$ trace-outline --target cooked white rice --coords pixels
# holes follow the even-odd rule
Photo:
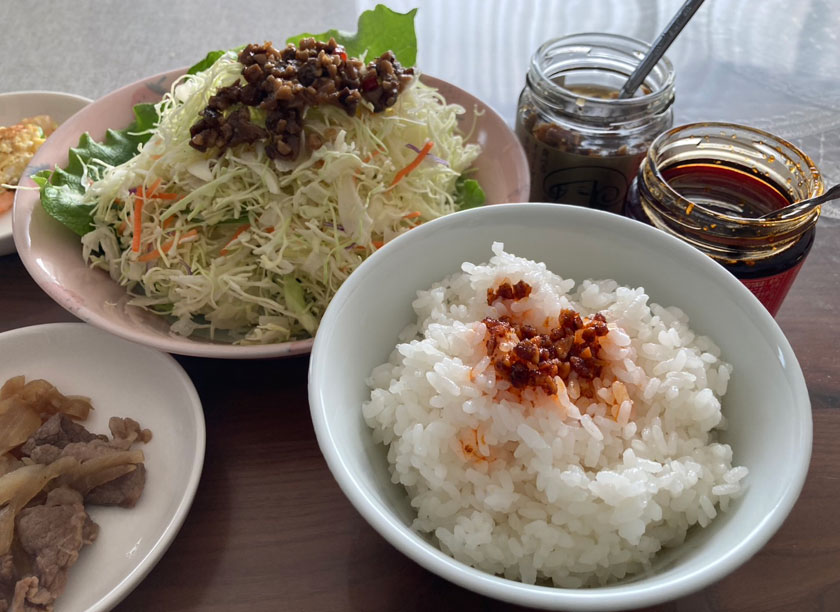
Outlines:
[[[506,254],[501,243],[495,243],[489,265],[462,264],[462,271],[419,293],[413,305],[418,321],[405,330],[389,362],[375,368],[368,382],[373,391],[362,412],[376,439],[387,446],[393,482],[404,485],[418,514],[412,528],[435,538],[442,550],[468,565],[526,583],[547,582],[566,588],[605,584],[646,569],[659,549],[679,545],[692,525],[706,526],[740,494],[747,468],[731,466],[732,448],[716,442],[714,430],[725,426],[719,398],[725,393],[732,367],[720,359],[718,347],[708,338],[694,335],[682,310],[650,304],[642,288],[619,287],[615,281],[585,281],[579,286],[548,271],[545,265]],[[486,355],[484,318],[512,315],[544,330],[546,316],[554,321],[562,308],[572,308],[584,316],[600,312],[606,316],[610,331],[602,340],[600,357],[608,362],[595,384],[596,400],[585,399],[573,383],[553,397],[540,390],[511,394]],[[487,305],[487,291],[505,281],[525,281],[534,289],[528,298]],[[632,403],[613,397],[614,381],[623,382]],[[473,436],[477,454],[464,454],[463,440]]]

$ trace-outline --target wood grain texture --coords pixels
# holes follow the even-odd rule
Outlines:
[[[362,611],[417,610],[497,611],[515,608],[463,590],[425,571],[392,548],[364,522],[341,493],[320,454],[309,417],[306,389],[307,356],[286,359],[245,362],[178,358],[198,388],[205,410],[208,440],[204,472],[191,513],[169,551],[141,585],[116,609],[121,612],[166,611],[358,610]],[[778,317],[802,365],[810,391],[814,417],[814,446],[811,467],[801,498],[780,531],[756,556],[731,575],[702,592],[646,610],[660,612],[808,612],[840,610],[840,448],[840,248],[840,222],[821,221],[816,244]],[[15,255],[0,257],[0,331],[46,322],[74,320],[34,284]]]

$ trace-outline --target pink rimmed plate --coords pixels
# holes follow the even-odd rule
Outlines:
[[[46,214],[42,208],[37,191],[21,191],[17,194],[14,211],[14,241],[21,258],[29,273],[44,291],[65,309],[86,322],[126,339],[172,353],[217,358],[273,358],[308,353],[312,346],[312,339],[265,345],[235,345],[227,342],[182,337],[171,333],[167,319],[137,307],[128,305],[129,297],[125,290],[103,271],[89,268],[82,259],[79,237]],[[527,200],[529,181],[527,162],[517,138],[499,115],[475,97],[449,83],[423,75],[424,83],[439,89],[448,102],[460,104],[467,112],[459,118],[466,131],[475,123],[472,140],[482,145],[483,152],[475,164],[475,177],[484,188],[488,204]],[[132,122],[134,104],[158,101],[176,79],[185,72],[181,69],[157,75],[126,86],[98,100],[63,124],[41,148],[32,161],[33,166],[65,166],[69,148],[76,145],[81,134],[88,131],[95,139],[101,139],[108,128],[122,129]],[[26,179],[21,184],[32,185],[32,180]]]

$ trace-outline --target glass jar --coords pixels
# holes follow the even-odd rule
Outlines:
[[[820,207],[804,213],[794,210],[778,219],[762,220],[761,215],[823,193],[824,187],[820,172],[810,158],[790,143],[767,132],[741,125],[709,122],[681,126],[662,134],[651,145],[628,195],[626,214],[678,237],[710,256],[743,282],[775,316],[813,243]]]
[[[647,43],[623,36],[611,34],[583,33],[547,41],[537,50],[532,58],[518,105],[516,131],[528,158],[531,176],[530,200],[574,204],[621,213],[627,189],[634,176],[653,138],[673,125],[674,71],[669,59],[661,58],[632,99],[618,99],[618,92],[650,47]]]

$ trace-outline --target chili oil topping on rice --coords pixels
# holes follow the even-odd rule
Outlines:
[[[648,569],[659,549],[681,545],[692,526],[705,527],[740,494],[747,468],[732,466],[732,448],[716,441],[716,430],[726,427],[720,403],[732,371],[711,339],[693,333],[682,310],[651,304],[642,288],[620,287],[614,280],[585,281],[579,286],[548,271],[545,265],[507,254],[500,243],[493,243],[493,256],[487,264],[464,263],[460,272],[419,293],[413,305],[418,319],[403,332],[389,362],[375,368],[368,381],[372,396],[362,409],[376,441],[385,444],[393,481],[405,486],[417,515],[412,528],[432,538],[446,552],[465,564],[512,579],[573,587],[606,584]]]

